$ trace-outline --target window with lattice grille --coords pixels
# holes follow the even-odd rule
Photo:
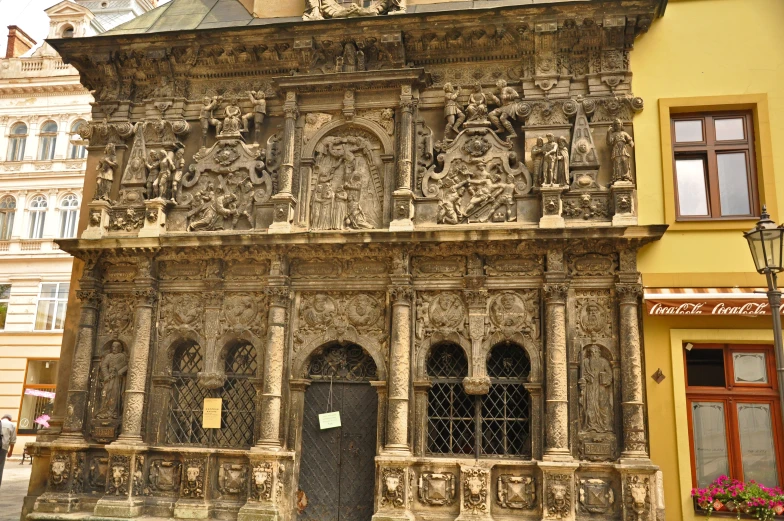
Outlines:
[[[530,423],[531,399],[523,384],[529,379],[530,362],[523,348],[514,344],[501,344],[492,349],[487,364],[487,372],[491,382],[489,393],[484,396],[473,396],[466,394],[462,381],[468,374],[468,362],[464,351],[458,345],[445,343],[433,347],[429,356],[426,369],[432,384],[428,394],[428,428],[427,451],[432,454],[463,454],[481,456],[531,456]]]
[[[217,389],[205,389],[197,384],[198,373],[203,370],[203,361],[200,347],[194,343],[188,343],[180,347],[175,354],[173,362],[172,375],[174,382],[171,389],[170,404],[170,413],[168,417],[167,443],[175,444],[215,446],[227,448],[247,448],[254,444],[254,420],[256,416],[256,389],[254,383],[257,372],[257,358],[255,349],[249,343],[239,343],[228,350],[225,362],[225,384]],[[223,398],[221,429],[202,429],[203,400],[208,397]]]

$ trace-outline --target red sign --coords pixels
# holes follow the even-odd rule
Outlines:
[[[736,298],[724,298],[717,296],[717,298],[682,298],[672,299],[652,297],[645,298],[647,312],[651,315],[720,315],[749,316],[770,315],[770,307],[767,300],[763,300],[764,296],[758,298],[750,297]]]

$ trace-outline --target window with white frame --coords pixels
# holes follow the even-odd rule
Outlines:
[[[70,283],[42,283],[38,299],[35,323],[35,330],[59,330],[63,328]]]
[[[52,160],[54,157],[56,142],[58,128],[56,123],[53,121],[47,121],[42,125],[39,140],[39,147],[38,160]]]
[[[24,157],[25,147],[28,131],[27,125],[20,122],[13,125],[10,132],[8,150],[7,161],[22,161]]]
[[[68,155],[68,159],[84,159],[86,156],[86,148],[83,143],[78,132],[81,127],[85,124],[85,120],[77,120],[72,124],[70,134],[70,139]]]
[[[0,284],[0,330],[5,329],[7,314],[10,298],[11,284]]]
[[[0,240],[6,241],[10,239],[11,237],[16,209],[16,199],[12,196],[8,195],[0,199]]]
[[[67,194],[62,200],[60,204],[60,238],[71,238],[75,237],[76,231],[76,227],[78,216],[78,198],[73,194]]]
[[[41,239],[43,235],[46,213],[48,206],[46,197],[42,195],[36,195],[31,200],[29,207],[29,222],[28,237],[31,239]]]

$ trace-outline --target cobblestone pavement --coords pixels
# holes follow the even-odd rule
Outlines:
[[[2,482],[0,485],[0,521],[20,521],[23,499],[26,494],[32,467],[27,461],[24,465],[19,465],[20,459],[19,455],[7,460],[5,465]]]

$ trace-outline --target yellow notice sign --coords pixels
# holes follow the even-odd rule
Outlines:
[[[222,398],[204,398],[203,409],[203,428],[221,428]]]

